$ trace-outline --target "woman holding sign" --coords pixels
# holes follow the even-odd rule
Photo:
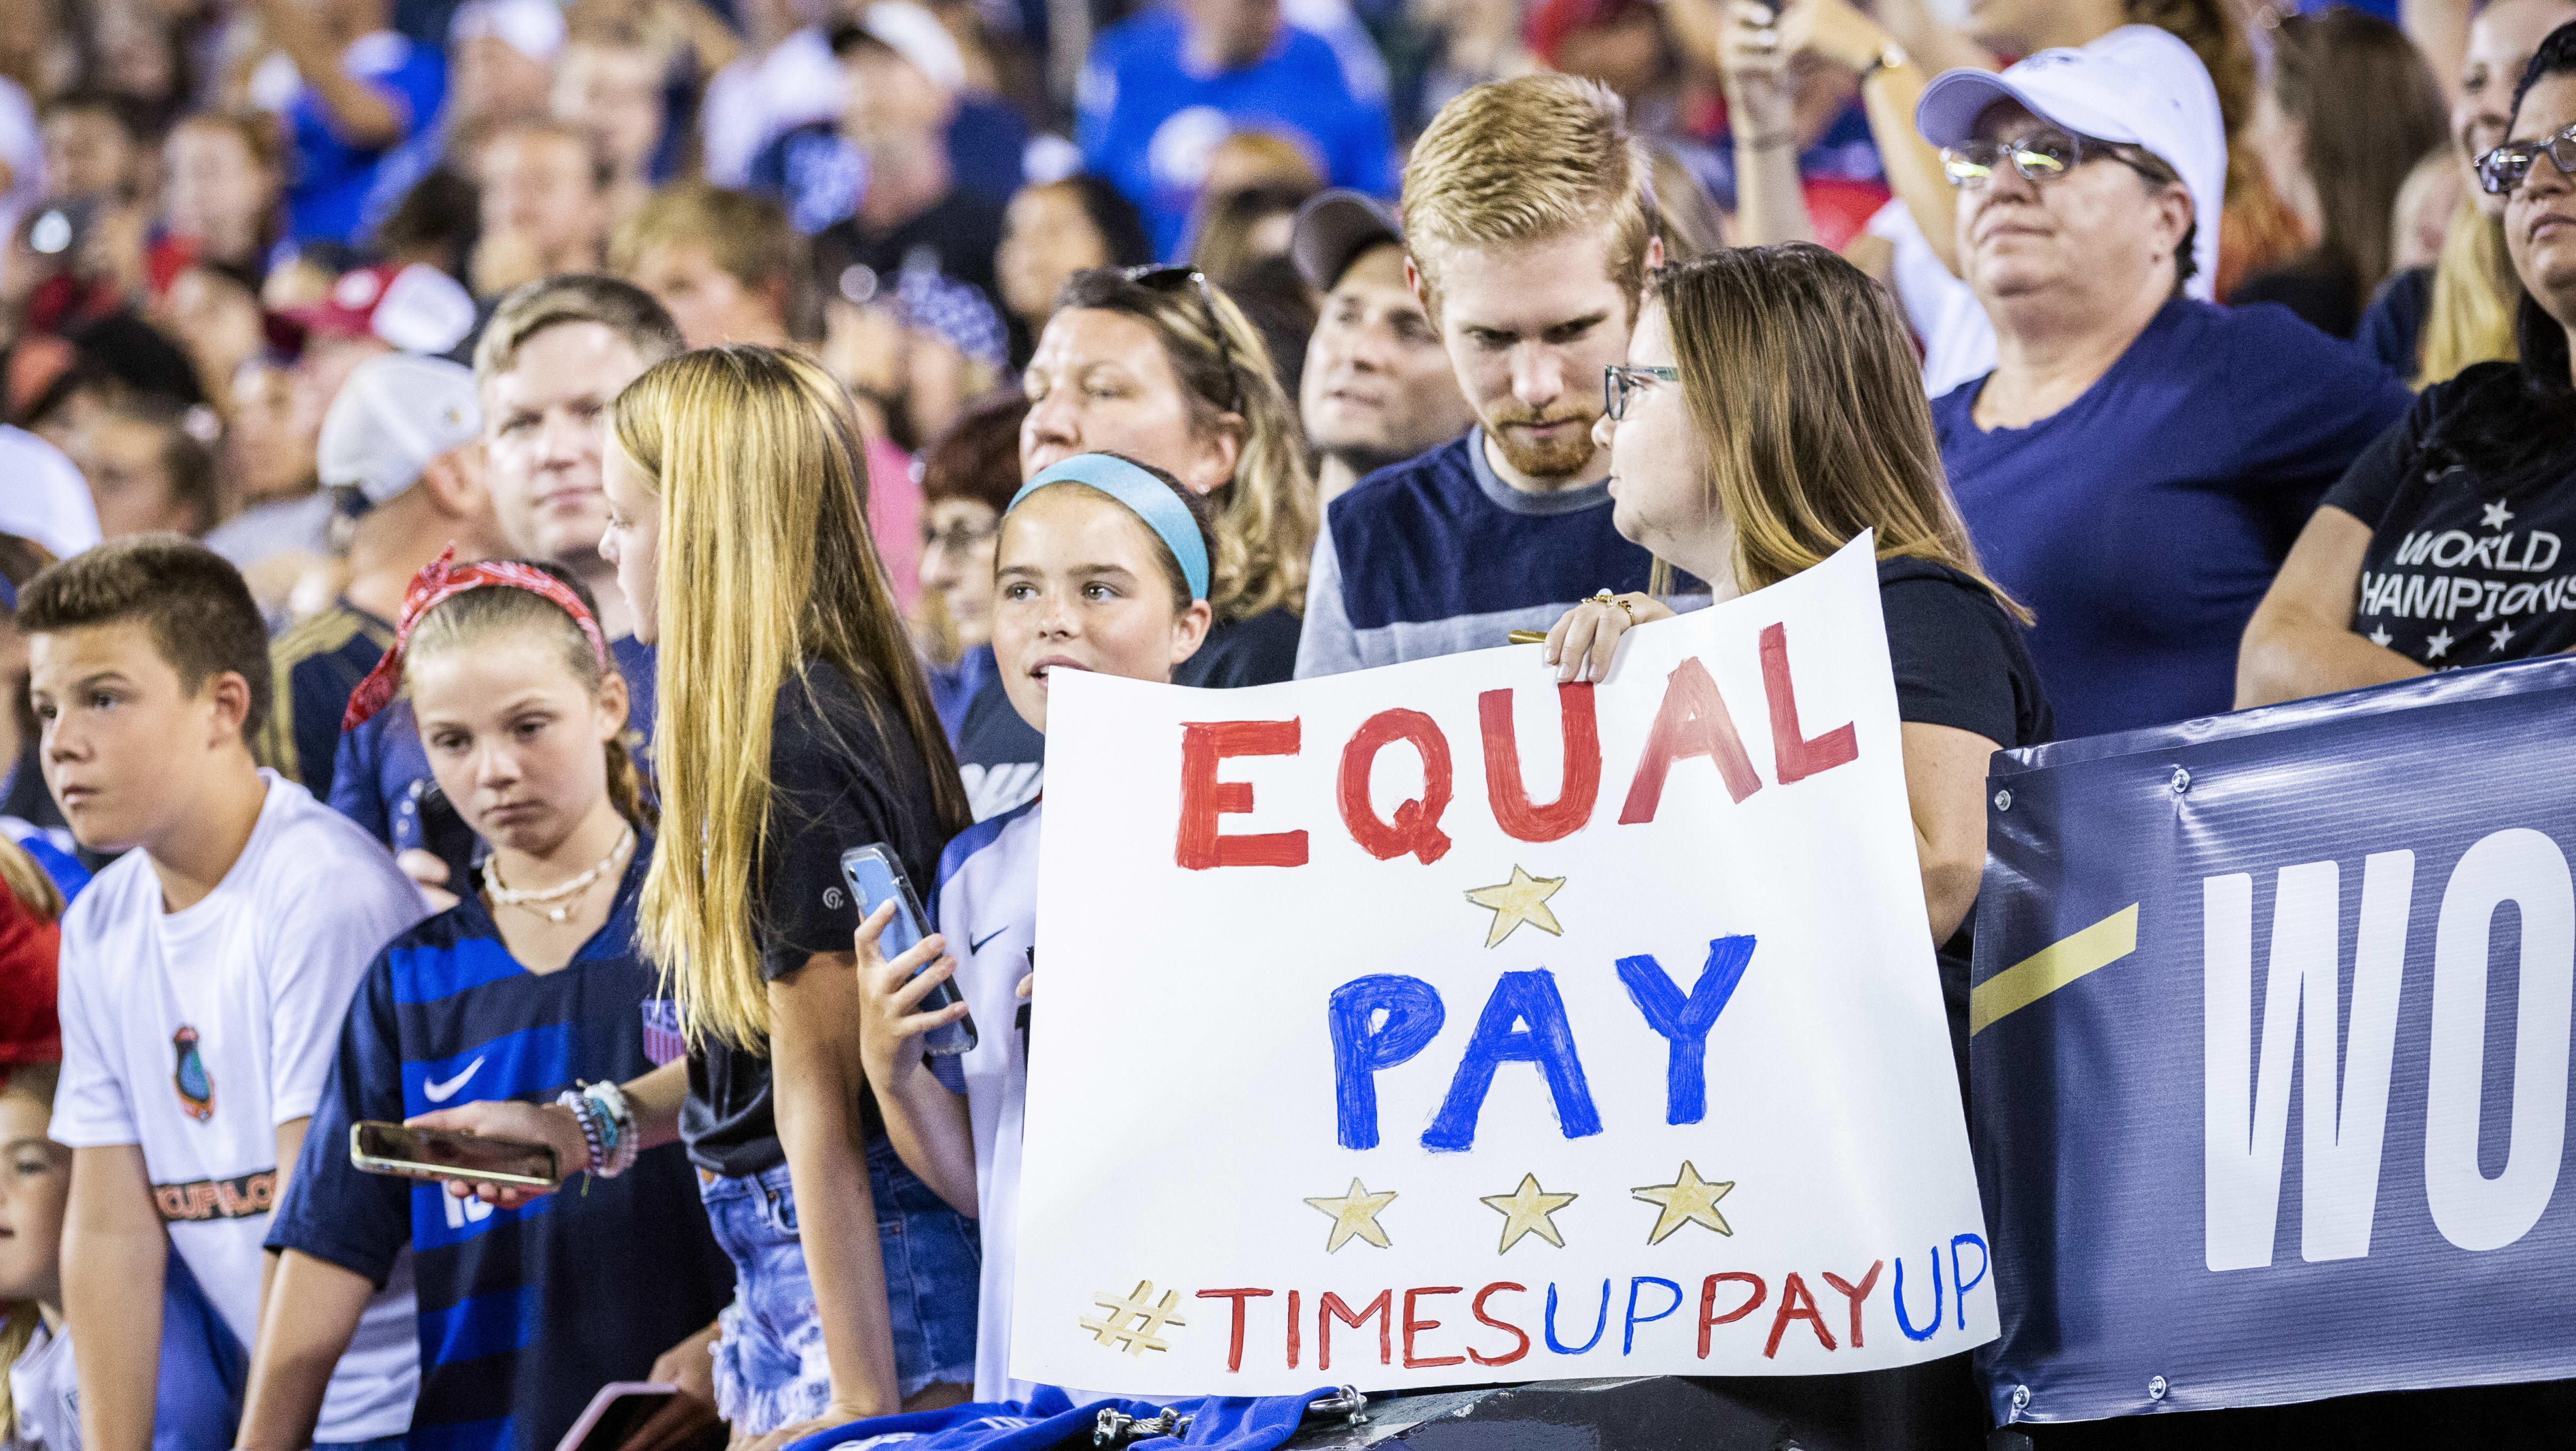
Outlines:
[[[1717,601],[1769,585],[1822,561],[1865,530],[1873,531],[1929,925],[1938,956],[1954,1049],[1964,1074],[1971,910],[1980,884],[1985,844],[1984,776],[1993,751],[2048,740],[2052,716],[2022,636],[2029,615],[1984,576],[1946,485],[1905,324],[1886,292],[1836,255],[1808,243],[1720,252],[1654,273],[1625,364],[1607,370],[1607,407],[1595,437],[1614,457],[1609,485],[1618,532],[1711,586]],[[1650,594],[1627,594],[1582,603],[1550,630],[1544,656],[1563,682],[1605,678],[1623,631],[1675,613]]]
[[[891,913],[873,915],[857,934],[864,1060],[894,1141],[907,1163],[961,1211],[979,1216],[984,1236],[975,1382],[977,1400],[1026,1399],[1035,1388],[1007,1378],[1028,1019],[1023,993],[1032,963],[1041,805],[1033,801],[969,828],[942,855],[935,915],[942,930],[887,963],[876,948]],[[1017,495],[1000,523],[993,639],[1003,686],[1016,713],[1039,733],[1046,728],[1050,678],[1058,672],[1086,671],[1164,683],[1199,649],[1210,628],[1210,561],[1217,551],[1203,499],[1170,474],[1111,454],[1073,456],[1038,473]],[[949,1091],[925,1066],[919,1036],[964,1016],[972,1008],[979,1040],[963,1057],[964,1094]],[[954,975],[965,1001],[933,1012],[920,1010],[926,993]],[[942,955],[946,941],[970,944],[966,962]]]

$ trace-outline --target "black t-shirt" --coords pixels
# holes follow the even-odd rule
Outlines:
[[[1963,729],[2009,749],[2045,742],[2053,737],[2053,716],[2026,645],[2024,630],[1974,578],[1940,563],[1899,557],[1878,564],[1881,597],[1901,721]],[[1954,1053],[1963,1073],[1967,1059],[1967,1021],[1974,920],[1973,910],[1936,954]]]
[[[839,289],[844,271],[853,264],[867,266],[890,288],[897,273],[910,263],[925,263],[941,274],[978,288],[999,314],[1001,310],[994,261],[1001,236],[1002,204],[962,188],[955,188],[933,206],[882,235],[864,235],[854,217],[835,222],[813,237],[813,251],[818,275],[826,289]],[[926,255],[915,257],[917,249],[926,249]]]
[[[921,753],[913,746],[897,706],[881,700],[870,703],[841,671],[825,661],[809,662],[802,682],[792,677],[781,687],[773,717],[770,771],[771,793],[754,928],[765,978],[774,980],[801,969],[814,954],[850,952],[861,917],[841,880],[839,858],[847,848],[880,843],[891,846],[918,896],[928,894],[944,842]],[[772,1113],[770,1061],[764,1052],[712,1042],[689,1058],[689,1093],[682,1110],[680,1131],[697,1166],[729,1176],[756,1174],[784,1161]],[[870,1136],[877,1132],[873,1100],[866,1105]]]
[[[2576,534],[2576,436],[2532,397],[2521,364],[2498,362],[2476,365],[2424,392],[2412,410],[2361,454],[2323,500],[2373,528],[2363,559],[2351,629],[2434,670],[2554,654],[2576,645],[2576,561],[2564,547]],[[2499,451],[2527,439],[2540,443],[2530,458],[2501,461]]]

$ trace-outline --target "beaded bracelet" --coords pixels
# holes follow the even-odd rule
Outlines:
[[[585,1093],[575,1090],[565,1090],[556,1101],[556,1105],[568,1109],[572,1114],[583,1137],[587,1153],[587,1162],[577,1167],[590,1174],[599,1174],[605,1155],[603,1151],[603,1133],[600,1124],[602,1113],[600,1106]]]
[[[603,1178],[616,1178],[633,1165],[641,1149],[631,1103],[613,1080],[588,1084],[583,1091],[598,1113],[603,1150],[596,1172]]]

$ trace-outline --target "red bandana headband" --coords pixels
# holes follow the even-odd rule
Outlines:
[[[472,589],[493,586],[520,589],[539,595],[563,609],[582,630],[604,670],[611,661],[596,618],[568,585],[544,571],[522,563],[495,560],[452,567],[453,545],[417,574],[405,593],[394,643],[353,692],[343,718],[341,730],[352,730],[384,708],[399,690],[403,654],[414,629],[429,612],[448,599]]]

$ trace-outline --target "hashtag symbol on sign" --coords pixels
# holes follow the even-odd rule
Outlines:
[[[1140,1356],[1147,1350],[1166,1351],[1171,1347],[1159,1334],[1166,1326],[1184,1326],[1187,1322],[1176,1313],[1181,1302],[1177,1291],[1166,1291],[1158,1304],[1151,1299],[1155,1287],[1151,1281],[1141,1281],[1131,1294],[1122,1298],[1105,1291],[1096,1293],[1094,1302],[1107,1314],[1079,1319],[1080,1328],[1095,1333],[1098,1344],[1125,1349],[1129,1354]]]

